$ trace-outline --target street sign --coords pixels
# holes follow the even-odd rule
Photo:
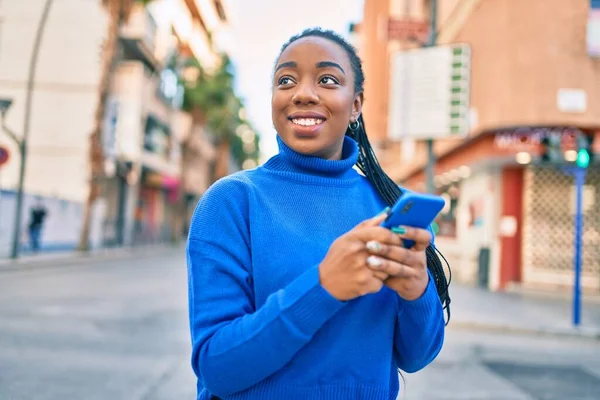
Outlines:
[[[7,148],[3,147],[0,146],[0,166],[1,166],[6,163],[7,163],[10,157],[10,154]]]
[[[429,33],[428,23],[423,20],[419,20],[406,18],[402,19],[396,19],[390,18],[388,21],[388,25],[387,30],[388,40],[396,40],[417,41],[423,43],[427,41]]]
[[[389,102],[388,135],[392,140],[400,140],[406,138],[431,139],[466,136],[469,132],[471,53],[469,44],[455,44],[397,52],[391,55]]]

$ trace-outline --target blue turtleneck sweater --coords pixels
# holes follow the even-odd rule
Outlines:
[[[396,399],[399,389],[398,368],[408,372],[420,370],[433,360],[441,349],[444,335],[443,311],[432,278],[423,296],[413,301],[406,301],[386,286],[378,293],[343,302],[334,298],[320,285],[318,267],[333,241],[362,221],[379,213],[385,204],[368,180],[354,170],[359,148],[351,138],[345,138],[342,159],[334,161],[301,155],[288,147],[278,138],[280,152],[261,167],[229,176],[215,183],[203,196],[192,219],[187,249],[190,324],[192,339],[192,367],[198,378],[198,399],[211,399],[213,395],[223,399],[298,400]]]

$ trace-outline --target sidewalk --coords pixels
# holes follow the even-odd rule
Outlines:
[[[449,328],[466,329],[477,329],[521,333],[583,337],[596,339],[600,340],[600,305],[597,298],[589,298],[582,296],[581,323],[577,329],[572,325],[573,311],[572,299],[567,298],[562,294],[541,296],[525,292],[516,293],[504,292],[492,292],[479,288],[453,282],[450,287],[451,307],[451,317]]]
[[[184,251],[183,244],[162,243],[158,244],[141,245],[133,247],[103,248],[91,250],[87,253],[75,251],[56,252],[24,255],[15,260],[7,258],[0,258],[0,273],[5,271],[28,270],[49,267],[56,267],[95,262],[123,260],[134,257],[149,257],[167,251]]]

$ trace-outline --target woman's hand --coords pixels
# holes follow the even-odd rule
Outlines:
[[[395,246],[380,242],[368,243],[367,248],[372,255],[379,258],[381,262],[371,263],[368,265],[371,270],[388,274],[388,278],[384,280],[384,284],[394,290],[403,298],[407,300],[414,300],[420,297],[426,289],[429,281],[429,275],[427,271],[427,266],[425,250],[429,246],[431,239],[431,233],[427,230],[403,226],[395,228],[392,231],[395,236],[400,239],[408,239],[414,241],[414,246],[408,250],[401,245]]]
[[[376,242],[386,246],[400,249],[402,243],[400,237],[388,229],[378,226],[386,217],[385,212],[373,218],[364,221],[347,233],[341,236],[332,243],[327,254],[319,266],[320,283],[332,296],[341,301],[347,301],[371,293],[376,293],[380,291],[385,280],[389,278],[388,268],[369,268],[366,264],[379,262],[380,258],[371,256],[367,248],[367,244]],[[394,272],[402,266],[389,267],[390,271]]]

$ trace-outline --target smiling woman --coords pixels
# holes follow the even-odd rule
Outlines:
[[[307,36],[293,42],[282,51],[275,70],[272,100],[272,115],[274,126],[282,140],[289,146],[302,154],[337,160],[341,158],[342,143],[349,121],[356,121],[362,106],[362,93],[355,93],[353,85],[354,79],[350,65],[350,59],[343,48],[327,39],[314,36]]]
[[[440,352],[445,328],[443,309],[449,302],[446,278],[433,244],[432,231],[405,226],[390,230],[380,226],[387,213],[375,214],[398,199],[403,191],[381,170],[366,136],[361,115],[364,79],[360,61],[354,49],[334,32],[310,29],[290,39],[278,57],[273,75],[272,116],[280,152],[261,167],[224,178],[213,185],[201,200],[192,220],[187,248],[190,320],[192,339],[192,366],[198,378],[198,399],[395,399],[399,390],[398,368],[412,373],[426,367]],[[415,241],[412,248],[403,247],[403,238]],[[353,168],[356,164],[363,176]]]

